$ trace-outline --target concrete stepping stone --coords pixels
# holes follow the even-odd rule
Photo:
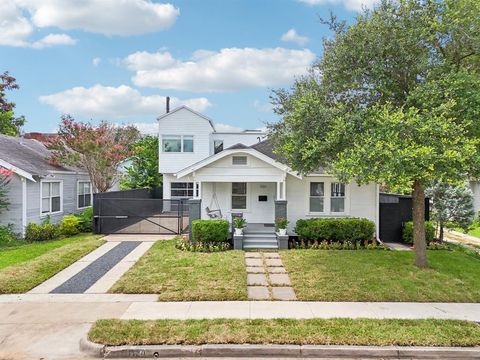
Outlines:
[[[247,267],[259,267],[263,266],[263,262],[262,259],[252,258],[246,258],[245,261]]]
[[[245,258],[260,258],[263,256],[260,253],[256,252],[246,252],[245,254]]]
[[[268,258],[264,260],[266,261],[265,262],[268,267],[283,267],[283,263],[282,263],[281,259],[274,259]]]
[[[291,301],[296,300],[297,300],[295,293],[292,287],[272,287],[272,294],[273,300]]]
[[[288,275],[286,273],[284,274],[269,274],[270,282],[271,284],[275,286],[280,285],[291,285],[291,283]]]
[[[247,285],[251,286],[252,285],[256,285],[267,286],[268,284],[267,279],[265,274],[247,274]]]
[[[261,273],[263,274],[265,272],[264,267],[259,267],[255,266],[253,267],[247,267],[246,270],[247,273]]]
[[[248,295],[248,299],[251,300],[268,300],[270,299],[270,295],[267,287],[265,286],[249,286],[247,287]]]
[[[281,273],[285,274],[287,273],[285,268],[283,267],[268,267],[267,269],[268,273],[272,274],[277,273]]]
[[[265,258],[272,258],[279,259],[280,257],[281,256],[277,253],[265,253],[263,254]]]

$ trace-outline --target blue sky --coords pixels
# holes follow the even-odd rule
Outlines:
[[[25,116],[27,120],[25,131],[51,132],[55,129],[62,113],[69,113],[79,120],[97,122],[103,119],[117,123],[135,123],[145,132],[153,131],[156,117],[164,112],[164,96],[172,96],[174,105],[186,104],[207,115],[217,123],[243,128],[261,128],[265,121],[276,121],[268,102],[271,89],[289,86],[295,77],[304,73],[309,64],[321,53],[321,38],[329,34],[328,29],[318,23],[318,16],[327,17],[330,10],[343,19],[351,22],[363,1],[369,5],[374,0],[181,0],[169,2],[142,0],[3,0],[0,4],[0,71],[8,71],[17,78],[21,90],[8,93],[8,97],[17,103],[16,114]]]

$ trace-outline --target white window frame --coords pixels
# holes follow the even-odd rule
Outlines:
[[[313,181],[309,181],[308,184],[308,193],[307,204],[308,214],[316,214],[321,215],[326,214],[326,202],[327,198],[326,193],[327,182],[324,180],[317,180]],[[317,212],[311,211],[310,206],[310,199],[312,198],[323,198],[323,211],[321,212]],[[323,183],[323,189],[324,195],[322,196],[311,196],[310,189],[311,191],[311,184],[314,183]]]
[[[344,212],[332,212],[331,209],[331,185],[334,183],[340,183],[338,180],[325,178],[317,179],[311,178],[306,183],[306,216],[310,216],[312,217],[316,216],[335,217],[342,217],[349,216],[350,210],[350,184],[345,183]],[[314,212],[310,211],[310,183],[320,183],[323,182],[324,184],[324,212]]]
[[[239,167],[244,167],[248,166],[248,161],[249,163],[248,156],[246,155],[233,155],[231,159],[231,162],[232,166]],[[234,158],[245,158],[245,163],[243,164],[235,164],[234,162]]]
[[[169,134],[171,135],[162,135],[161,138],[161,152],[163,153],[170,154],[168,153],[177,154],[183,153],[188,154],[193,154],[195,151],[195,136],[193,135],[175,135]],[[179,138],[180,140],[180,151],[178,152],[170,152],[164,151],[164,140],[167,139],[167,141],[170,137],[170,139],[175,138]],[[187,138],[186,137],[191,139],[193,143],[193,151],[189,152],[185,152],[184,149],[184,138]]]
[[[234,183],[245,183],[246,185],[246,190],[245,195],[241,194],[233,194],[233,183],[235,182],[230,183],[230,205],[231,211],[236,212],[248,212],[249,206],[249,188],[248,182],[237,181]],[[239,209],[233,208],[233,199],[232,201],[233,196],[245,196],[246,200],[245,201],[246,205],[245,209]]]
[[[329,183],[331,184],[330,185],[329,189],[330,193],[330,198],[329,202],[330,210],[331,214],[345,214],[346,212],[347,201],[346,203],[347,196],[347,184],[342,183],[337,181],[333,181]],[[343,199],[344,203],[343,205],[344,211],[342,212],[336,212],[332,211],[332,199]],[[333,196],[332,193],[332,188],[333,184],[343,184],[344,186],[344,196]]]
[[[40,217],[45,217],[49,215],[52,215],[59,214],[63,213],[63,180],[41,180],[40,183],[40,204],[39,209],[40,213]],[[48,212],[42,212],[43,189],[43,184],[45,183],[58,183],[60,184],[59,188],[60,200],[60,210],[58,211],[52,212],[51,209],[52,205],[51,200],[52,199],[51,192],[51,184],[50,187],[50,194],[49,198],[50,200],[49,205],[50,211]]]
[[[170,183],[170,199],[175,199],[194,198],[195,196],[195,186],[194,182],[188,181],[176,181]],[[187,195],[185,197],[177,196],[172,196],[172,190],[185,190]],[[191,184],[191,188],[187,185],[185,188],[175,188],[174,184],[181,184],[183,183],[187,184]],[[188,191],[192,189],[192,197],[188,196]]]
[[[77,209],[79,210],[88,208],[93,206],[93,189],[92,184],[90,180],[77,180],[77,197],[76,195]],[[81,194],[79,193],[80,187],[80,183],[89,183],[90,185],[90,205],[88,206],[80,207],[79,204],[79,197]]]

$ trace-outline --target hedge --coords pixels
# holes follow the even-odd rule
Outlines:
[[[410,221],[404,224],[402,236],[404,242],[411,244],[413,244],[413,223],[414,222]],[[435,227],[433,223],[429,221],[425,221],[425,234],[427,245],[435,239]]]
[[[368,241],[373,239],[375,231],[375,223],[367,219],[357,218],[313,218],[311,219],[301,219],[296,222],[295,232],[296,232],[300,240],[311,241],[341,241],[339,242],[348,241],[352,242],[363,241]]]
[[[229,232],[229,222],[226,220],[193,220],[192,223],[192,232],[193,240],[199,242],[205,243],[212,242],[223,242],[227,240]]]

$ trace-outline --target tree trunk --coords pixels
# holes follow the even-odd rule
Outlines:
[[[425,223],[425,193],[423,185],[420,181],[416,180],[414,182],[412,195],[413,211],[413,240],[415,248],[415,265],[421,268],[425,268],[429,266],[428,265],[426,255]]]
[[[444,238],[444,226],[443,221],[440,221],[439,224],[440,228],[439,235],[439,241],[442,242],[443,242]]]

